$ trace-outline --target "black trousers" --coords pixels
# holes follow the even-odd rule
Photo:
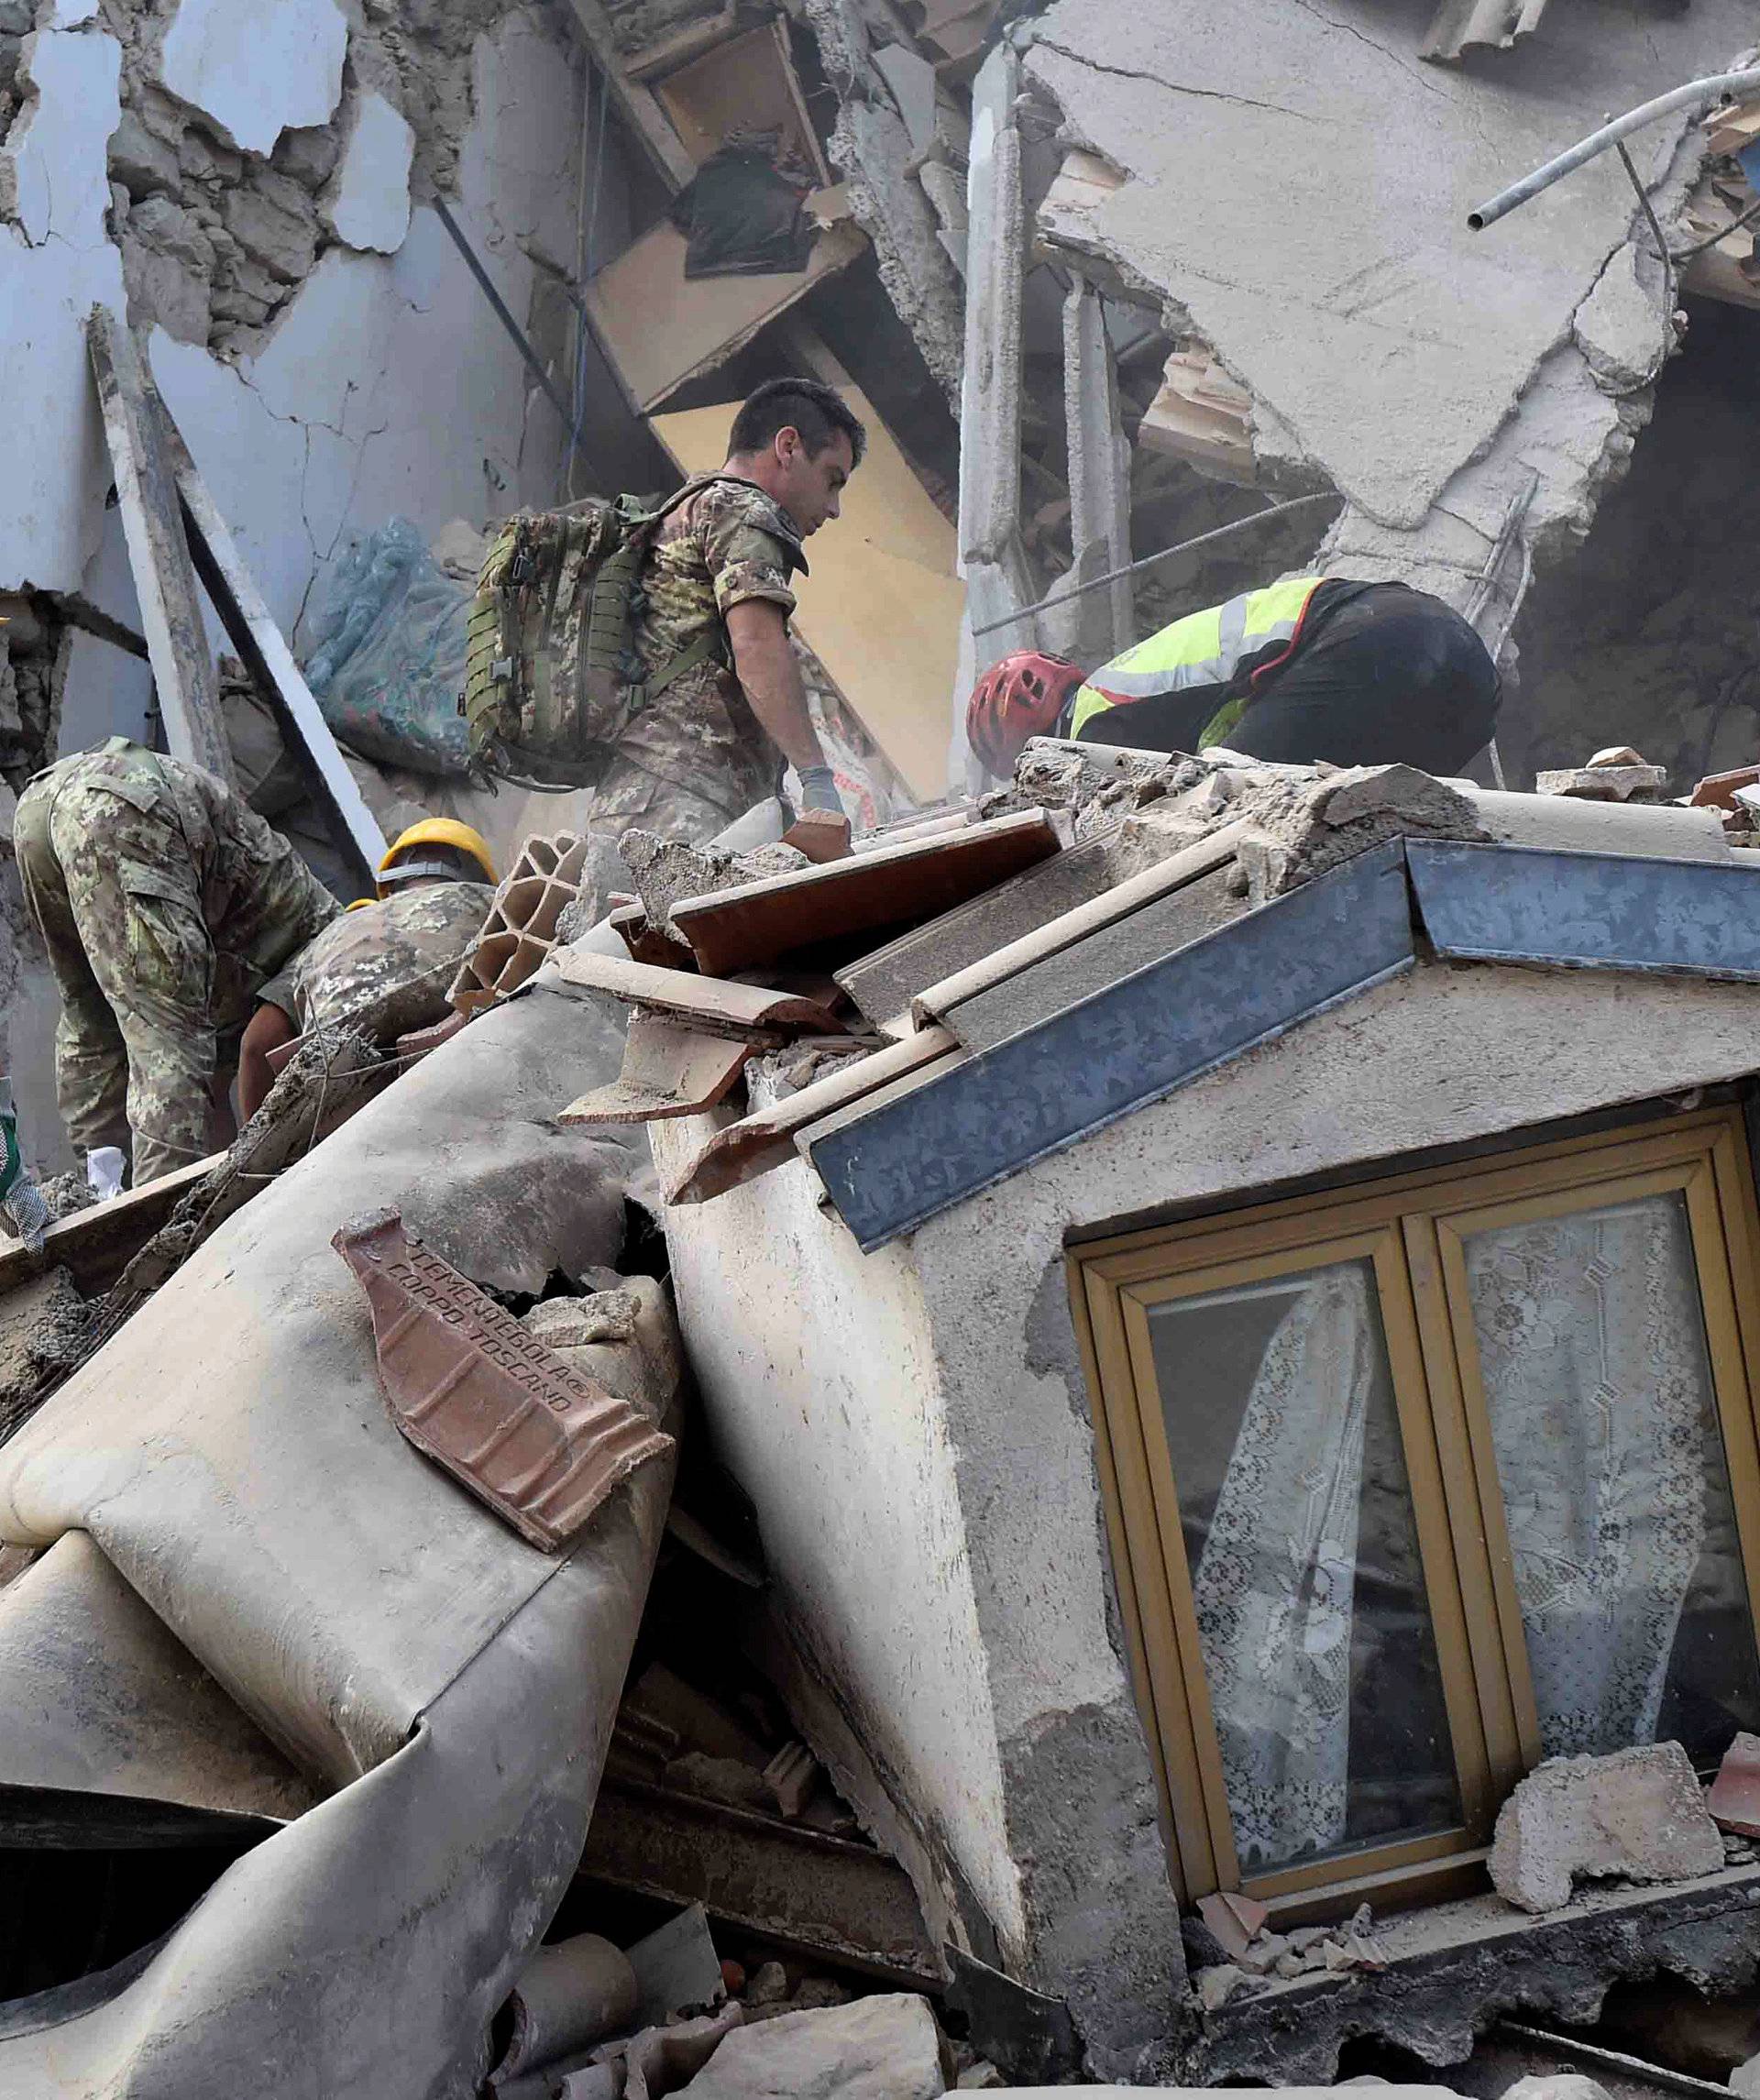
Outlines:
[[[1260,684],[1226,742],[1228,748],[1269,762],[1300,764],[1322,760],[1341,765],[1405,763],[1436,774],[1458,774],[1489,742],[1495,729],[1500,687],[1491,658],[1463,616],[1430,595],[1394,582],[1355,588],[1332,607],[1318,602],[1292,657]],[[1213,687],[1205,693],[1132,702],[1106,710],[1086,727],[1086,740],[1153,750],[1195,752],[1202,731],[1227,696]]]

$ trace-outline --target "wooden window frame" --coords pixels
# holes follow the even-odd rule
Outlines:
[[[1760,1442],[1754,1408],[1760,1356],[1760,1216],[1742,1110],[1729,1106],[1584,1135],[1076,1246],[1067,1255],[1072,1311],[1094,1405],[1096,1461],[1129,1660],[1159,1782],[1170,1867],[1182,1901],[1222,1888],[1245,1890],[1292,1921],[1362,1897],[1417,1901],[1477,1884],[1498,1804],[1541,1754],[1534,1695],[1467,1290],[1463,1241],[1470,1232],[1677,1190],[1684,1196],[1750,1611],[1760,1629]],[[1455,1830],[1244,1875],[1238,1858],[1199,1640],[1165,1415],[1153,1369],[1149,1315],[1160,1303],[1365,1258],[1372,1262],[1463,1814]]]

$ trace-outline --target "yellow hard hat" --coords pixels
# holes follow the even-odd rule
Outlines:
[[[430,816],[407,828],[390,846],[378,866],[381,875],[408,850],[424,844],[455,848],[478,862],[487,883],[496,885],[498,878],[487,842],[476,830],[454,819]]]

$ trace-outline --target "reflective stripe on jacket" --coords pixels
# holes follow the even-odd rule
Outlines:
[[[1238,720],[1250,696],[1250,685],[1287,658],[1296,644],[1312,597],[1325,578],[1319,575],[1288,578],[1177,620],[1100,667],[1073,697],[1067,735],[1079,738],[1085,724],[1103,710],[1137,700],[1216,688],[1219,706],[1202,734],[1201,744],[1214,742]],[[1229,690],[1245,678],[1245,687],[1231,698]]]

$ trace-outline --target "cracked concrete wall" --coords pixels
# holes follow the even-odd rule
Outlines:
[[[1126,11],[1105,0],[1057,0],[1034,25],[1026,73],[1062,109],[1068,137],[1108,156],[1130,179],[1086,210],[1052,215],[1049,229],[1161,298],[1170,330],[1200,336],[1254,396],[1254,448],[1271,482],[1336,487],[1348,500],[1324,555],[1334,574],[1395,575],[1463,603],[1515,498],[1538,476],[1526,529],[1542,560],[1586,533],[1600,491],[1620,474],[1650,410],[1649,382],[1666,341],[1660,271],[1635,255],[1635,200],[1616,159],[1605,156],[1483,234],[1467,229],[1467,210],[1618,111],[1724,64],[1754,38],[1754,14],[1744,0],[1706,0],[1679,16],[1597,0],[1554,0],[1540,29],[1514,48],[1441,69],[1417,58],[1423,23],[1393,0],[1158,0]],[[1630,145],[1665,224],[1697,163],[1700,146],[1678,118],[1641,132]]]
[[[14,404],[6,502],[0,504],[0,587],[77,592],[136,627],[139,619],[116,521],[103,501],[111,477],[82,347],[85,314],[102,302],[148,332],[154,370],[278,618],[291,632],[346,534],[402,512],[431,533],[458,515],[478,525],[529,500],[554,500],[565,436],[432,211],[412,199],[442,189],[514,314],[540,316],[539,347],[566,367],[566,305],[556,291],[574,277],[581,154],[593,152],[582,64],[560,24],[540,5],[456,0],[414,12],[386,0],[102,0],[75,28],[37,28],[35,16],[80,13],[72,0],[0,0],[0,379]],[[67,686],[65,748],[144,724],[145,668],[82,636]],[[627,236],[629,203],[616,149],[603,155],[598,223],[601,248]]]

